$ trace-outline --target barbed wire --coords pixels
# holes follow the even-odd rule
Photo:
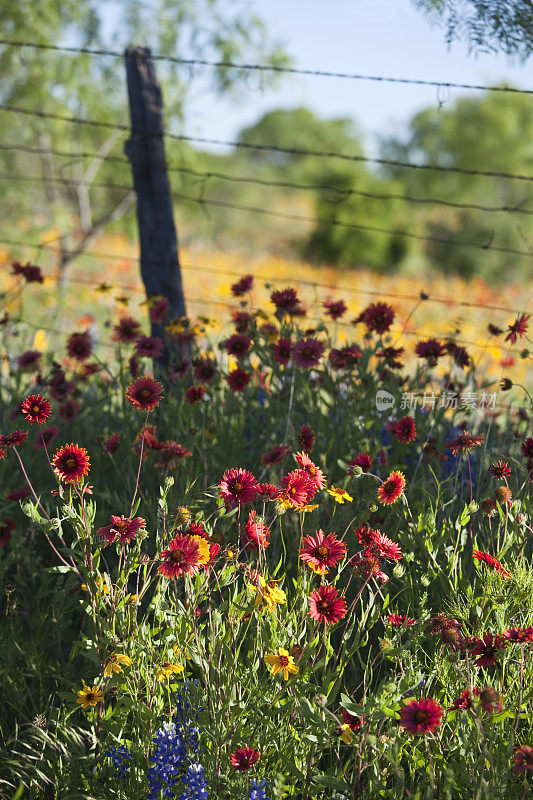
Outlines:
[[[247,71],[272,72],[282,74],[300,75],[385,83],[427,86],[438,88],[476,90],[529,95],[533,94],[533,90],[506,86],[485,85],[423,79],[412,79],[399,77],[304,68],[276,65],[249,63],[239,63],[227,60],[214,60],[195,58],[183,58],[175,56],[160,54],[151,54],[152,61],[161,61],[186,66],[205,66],[214,68],[231,69]],[[8,47],[28,48],[75,54],[79,54],[120,58],[135,57],[127,52],[83,47],[73,47],[23,41],[0,39],[0,45]]]
[[[341,198],[337,201],[332,201],[334,205],[340,204],[353,195],[379,200],[397,200],[420,204],[436,204],[459,209],[487,212],[501,212],[533,215],[533,210],[508,205],[502,206],[488,206],[480,204],[456,202],[434,197],[417,197],[400,193],[385,193],[364,191],[351,188],[344,189],[323,183],[314,184],[266,179],[249,176],[233,175],[214,170],[200,170],[184,166],[167,165],[167,171],[191,175],[205,181],[213,178],[230,182],[249,183],[256,185],[299,190],[326,191],[337,193]],[[112,163],[130,164],[128,159],[115,156],[102,156],[97,153],[89,152],[78,153],[61,151],[50,148],[32,148],[28,146],[0,144],[0,151],[19,151],[42,155],[52,155],[71,158],[74,162],[84,158],[91,158]],[[130,189],[133,187],[121,184],[79,180],[54,177],[50,182],[70,186],[80,185],[97,188]],[[42,176],[23,176],[3,173],[0,178],[20,182],[33,182],[46,184],[47,180]]]
[[[291,155],[308,156],[357,162],[371,163],[402,168],[416,169],[484,177],[494,177],[533,182],[533,175],[524,175],[499,171],[482,170],[431,164],[415,164],[411,162],[328,151],[298,148],[291,148],[274,145],[216,139],[217,138],[197,137],[169,132],[164,132],[163,137],[172,140],[233,147],[237,149],[247,149],[268,152],[275,152]],[[128,125],[100,120],[92,120],[61,114],[1,104],[0,111],[34,117],[115,130],[120,130],[146,138],[153,138],[154,134],[132,128]]]

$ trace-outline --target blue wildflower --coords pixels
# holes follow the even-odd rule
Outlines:
[[[131,754],[124,745],[112,748],[111,750],[107,751],[105,755],[112,760],[113,765],[115,768],[115,777],[125,777],[127,773],[128,761],[131,757]]]
[[[180,796],[179,800],[205,800],[208,798],[207,785],[202,766],[198,763],[193,763],[189,765],[186,775],[181,778],[185,786],[183,793]]]
[[[164,723],[152,740],[156,746],[150,759],[153,764],[149,769],[149,776],[150,790],[147,798],[157,798],[161,790],[164,796],[173,796],[172,788],[177,782],[187,762],[189,753],[198,751],[198,731],[196,727],[174,723]]]
[[[266,779],[264,778],[260,781],[252,778],[251,783],[251,787],[249,795],[249,800],[269,800],[266,794],[265,785],[266,787]]]

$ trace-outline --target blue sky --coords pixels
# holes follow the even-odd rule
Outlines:
[[[250,8],[264,19],[272,36],[283,44],[297,67],[395,76],[443,81],[490,84],[505,81],[524,88],[533,88],[533,58],[521,66],[502,55],[468,55],[466,43],[458,42],[447,48],[444,29],[431,26],[426,17],[407,0],[250,0]],[[355,118],[366,137],[367,150],[373,151],[377,136],[400,132],[414,113],[429,105],[448,104],[461,93],[457,90],[439,91],[435,88],[372,83],[328,78],[296,76],[288,77],[276,90],[262,91],[258,76],[252,73],[238,104],[197,87],[189,106],[187,129],[193,135],[229,139],[234,138],[240,128],[253,122],[263,113],[273,108],[306,105],[325,117],[348,116]]]

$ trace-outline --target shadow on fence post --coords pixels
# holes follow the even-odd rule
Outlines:
[[[133,50],[125,50],[125,57],[132,134],[125,144],[125,152],[132,165],[134,185],[137,197],[137,214],[140,242],[141,275],[146,291],[147,297],[162,296],[168,300],[169,306],[163,323],[151,322],[152,336],[160,337],[165,343],[165,348],[154,364],[161,370],[168,366],[171,357],[164,328],[165,323],[186,315],[176,232],[170,195],[163,135],[163,113],[162,96],[149,48],[140,47]],[[182,343],[176,350],[178,359],[188,355],[188,346]]]

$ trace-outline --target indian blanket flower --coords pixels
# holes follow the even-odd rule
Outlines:
[[[271,654],[267,654],[264,658],[265,662],[271,667],[271,674],[275,675],[279,673],[283,673],[283,677],[286,682],[289,678],[289,674],[295,674],[299,671],[299,667],[295,662],[293,657],[286,649],[279,647],[277,653]]]
[[[493,477],[500,479],[509,477],[511,474],[511,469],[506,462],[500,460],[492,464],[489,469],[489,474]]]
[[[350,561],[350,567],[354,573],[360,576],[366,580],[373,578],[384,583],[388,581],[388,577],[381,569],[381,563],[378,554],[370,548],[361,553],[357,553]]]
[[[352,502],[353,498],[345,490],[331,486],[327,491],[334,499],[337,503],[342,504],[346,502]]]
[[[292,471],[282,479],[281,488],[283,495],[283,502],[289,507],[296,508],[303,507],[308,503],[315,491],[314,487],[309,476],[305,470],[299,469]]]
[[[463,452],[470,452],[474,446],[480,446],[484,440],[484,434],[472,435],[465,431],[465,432],[450,440],[444,445],[451,450],[454,456],[455,456]]]
[[[395,503],[400,497],[406,484],[405,475],[400,471],[393,471],[385,481],[378,487],[378,498],[381,503],[385,505],[390,505]]]
[[[367,452],[362,452],[349,461],[348,474],[353,474],[353,467],[360,467],[362,471],[366,473],[370,471],[373,463],[373,459]]]
[[[259,752],[250,746],[246,746],[233,752],[230,757],[230,763],[236,771],[247,771],[253,767],[257,762],[259,758]]]
[[[496,664],[498,659],[499,651],[505,648],[508,642],[503,636],[499,635],[493,636],[493,633],[485,633],[482,638],[478,637],[474,637],[467,645],[468,650],[476,657],[475,664],[478,666],[491,666]]]
[[[75,444],[66,444],[57,450],[51,461],[52,466],[55,473],[61,482],[68,483],[75,483],[81,480],[82,477],[88,474],[90,463],[86,449],[82,448]]]
[[[42,354],[38,351],[33,351],[31,350],[23,352],[18,358],[17,361],[18,368],[22,371],[31,371],[36,368],[42,356]]]
[[[291,448],[285,445],[276,445],[270,450],[262,455],[261,462],[266,466],[272,466],[276,464],[281,463],[290,452]]]
[[[189,576],[197,574],[200,568],[208,562],[210,557],[208,543],[200,537],[180,532],[172,539],[167,548],[160,553],[161,563],[158,568],[158,572],[169,578],[177,578],[181,576]]]
[[[466,689],[462,691],[461,695],[453,700],[452,704],[449,708],[450,711],[459,710],[468,710],[473,708],[473,699],[469,689]]]
[[[300,548],[299,555],[303,562],[315,573],[325,575],[330,567],[335,567],[346,555],[347,550],[344,542],[338,539],[334,533],[325,534],[320,528],[313,536],[309,535],[302,538],[302,547]]]
[[[365,723],[365,715],[359,716],[353,714],[346,709],[342,708],[341,717],[343,723],[348,726],[351,731],[355,731],[361,728]]]
[[[0,449],[5,450],[12,447],[20,446],[26,439],[29,431],[22,429],[11,432],[8,434],[0,435]]]
[[[80,704],[82,708],[94,707],[99,703],[103,701],[103,692],[100,686],[95,685],[92,687],[86,686],[81,690],[77,692],[78,696],[76,702]]]
[[[236,357],[237,358],[241,358],[245,356],[249,350],[252,344],[250,339],[248,336],[240,334],[234,334],[224,341],[224,347],[227,353]]]
[[[277,290],[271,293],[270,300],[276,307],[276,315],[281,316],[284,314],[294,315],[299,313],[301,309],[300,301],[294,288],[288,288],[283,290]]]
[[[145,357],[158,358],[163,351],[163,343],[162,338],[143,335],[139,335],[135,344],[135,352],[140,357]]]
[[[259,483],[257,486],[257,498],[264,501],[268,500],[271,501],[278,500],[280,495],[280,489],[275,486],[275,485],[267,483]]]
[[[162,393],[163,387],[161,383],[150,376],[143,376],[138,378],[129,385],[125,395],[126,400],[131,403],[134,407],[144,411],[151,411],[158,406],[163,396]]]
[[[108,660],[104,670],[104,675],[107,677],[112,676],[113,673],[121,673],[122,669],[122,665],[129,666],[132,662],[131,658],[124,654],[112,653],[108,658]]]
[[[111,521],[109,525],[102,527],[98,529],[98,536],[105,540],[108,545],[118,538],[121,544],[125,544],[131,542],[137,535],[140,530],[145,528],[145,520],[140,517],[130,518],[123,515],[119,516],[111,515],[110,519]]]
[[[296,343],[293,348],[292,355],[294,363],[300,368],[309,369],[318,365],[326,347],[316,339],[312,337],[308,337]]]
[[[487,686],[480,690],[474,688],[474,694],[478,696],[479,705],[487,714],[500,713],[503,709],[503,704],[502,699],[497,691],[493,687]]]
[[[323,303],[323,307],[327,310],[325,312],[332,320],[336,320],[344,315],[347,311],[347,307],[343,299],[337,300],[328,299]]]
[[[43,424],[51,415],[51,403],[42,395],[29,395],[23,402],[21,406],[21,413],[29,423],[36,423]]]
[[[112,339],[120,343],[127,344],[135,342],[140,334],[141,328],[140,323],[131,316],[123,315],[113,329]]]
[[[497,487],[494,493],[495,499],[502,505],[506,504],[512,505],[512,493],[508,486],[502,485]]]
[[[405,624],[407,627],[411,626],[415,624],[415,619],[406,617],[406,615],[392,613],[387,616],[388,623],[394,627],[401,627]]]
[[[390,561],[397,562],[402,558],[402,551],[399,545],[398,545],[385,535],[378,530],[371,532],[374,534],[371,543],[371,547],[375,549],[378,555]]]
[[[156,675],[157,680],[161,682],[170,677],[174,674],[178,674],[183,673],[184,669],[183,665],[179,664],[175,664],[168,662],[164,662],[160,667]]]
[[[185,393],[185,399],[191,406],[202,400],[205,394],[205,388],[202,384],[188,387]]]
[[[446,349],[438,340],[431,338],[425,341],[418,342],[415,348],[415,352],[417,356],[426,360],[429,366],[436,366],[438,359],[446,354]]]
[[[508,326],[508,333],[504,341],[509,341],[513,344],[517,342],[517,337],[523,337],[527,331],[528,323],[531,315],[527,315],[524,313],[519,315],[513,323]]]
[[[241,334],[245,334],[248,330],[252,320],[252,316],[246,312],[242,311],[232,311],[232,319],[235,326],[237,332]]]
[[[235,392],[243,392],[251,379],[251,374],[240,368],[238,368],[231,371],[226,377],[226,379],[231,390]]]
[[[529,460],[533,459],[533,437],[528,437],[521,445],[521,449],[523,454],[525,458]]]
[[[298,438],[298,441],[303,451],[308,454],[313,450],[315,440],[315,436],[314,432],[310,426],[305,423],[300,430]]]
[[[257,493],[258,485],[256,479],[251,472],[242,468],[229,468],[224,473],[222,479],[219,484],[219,494],[225,504],[233,508],[240,504],[244,504],[253,501]]]
[[[72,333],[67,342],[67,352],[70,357],[79,361],[83,361],[90,357],[92,350],[92,341],[88,332],[82,333]]]
[[[253,283],[254,277],[250,274],[246,274],[235,283],[231,285],[231,291],[234,297],[239,297],[244,295],[251,290]]]
[[[305,452],[298,452],[294,457],[299,466],[307,473],[312,484],[317,491],[323,489],[325,485],[325,478],[323,473],[313,462]]]
[[[382,302],[377,302],[369,305],[361,314],[359,318],[365,325],[368,332],[375,332],[381,335],[391,328],[395,314],[394,310],[389,304]]]
[[[282,337],[273,344],[271,346],[273,356],[276,362],[283,366],[287,365],[290,360],[292,352],[292,344],[289,338]]]
[[[396,420],[393,426],[393,434],[397,441],[401,443],[407,444],[413,441],[416,437],[416,429],[414,419],[409,415],[398,420]]]
[[[528,628],[514,627],[509,628],[503,631],[502,636],[509,642],[522,644],[527,643],[533,643],[533,626],[529,626]]]
[[[269,543],[270,530],[266,525],[264,519],[260,516],[256,518],[256,510],[250,511],[248,520],[243,530],[243,539],[245,546],[252,550],[256,550],[260,548],[266,548]]]
[[[474,559],[483,563],[489,568],[495,571],[503,578],[507,578],[511,576],[510,572],[502,566],[498,559],[486,552],[482,552],[475,549],[472,554]]]
[[[327,624],[334,624],[344,618],[347,611],[346,602],[343,597],[339,597],[337,589],[331,585],[321,585],[318,589],[311,593],[309,597],[309,614],[313,620]]]
[[[400,725],[407,731],[413,734],[424,734],[432,733],[438,728],[443,714],[443,708],[434,700],[430,698],[422,698],[419,700],[413,699],[404,704],[400,712]]]
[[[514,759],[513,770],[518,774],[523,774],[529,771],[533,771],[533,747],[526,745],[521,745],[516,748],[513,759]]]

